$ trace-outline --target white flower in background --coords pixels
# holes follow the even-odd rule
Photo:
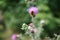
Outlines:
[[[57,40],[60,40],[60,35],[58,35],[57,38]]]
[[[21,29],[23,30],[24,28],[25,23],[24,22]]]
[[[55,40],[60,40],[60,35],[55,34],[54,34],[56,38],[57,36],[57,39]]]
[[[57,37],[58,35],[54,33],[54,36]]]
[[[45,22],[45,20],[41,20],[40,23],[40,24],[44,24]]]
[[[22,29],[23,30],[27,29],[27,24],[23,23],[21,30]]]
[[[30,25],[29,27],[28,25],[28,30],[31,29]]]
[[[15,36],[20,37],[19,33],[18,35]]]

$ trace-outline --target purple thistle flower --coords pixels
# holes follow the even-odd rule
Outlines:
[[[29,9],[27,10],[30,15],[33,11],[34,15],[36,15],[38,12],[38,8],[36,7],[29,7],[31,8],[27,8]]]
[[[16,34],[13,34],[12,36],[12,40],[16,40],[16,36],[17,38]]]

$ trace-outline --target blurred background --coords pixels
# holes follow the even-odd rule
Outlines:
[[[31,18],[28,12],[27,11],[27,10],[29,7],[34,5],[35,6],[39,9],[39,11],[35,18],[36,18],[37,21],[38,19],[37,24],[39,20],[42,19],[46,19],[47,22],[46,23],[45,27],[43,27],[44,29],[44,31],[41,35],[42,40],[45,36],[48,36],[52,38],[53,36],[54,38],[54,33],[58,35],[60,34],[60,0],[0,0],[0,40],[11,40],[11,37],[13,33],[18,33],[16,34],[22,33],[23,35],[25,31],[22,31],[21,28],[23,23],[29,24],[31,22]],[[23,37],[27,40],[29,39],[30,40],[30,37],[26,36]],[[30,2],[32,3],[29,3]]]

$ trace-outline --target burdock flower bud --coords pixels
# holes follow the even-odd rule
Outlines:
[[[38,12],[38,8],[36,7],[31,7],[27,10],[30,15],[31,16],[35,16]]]

